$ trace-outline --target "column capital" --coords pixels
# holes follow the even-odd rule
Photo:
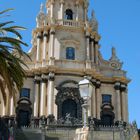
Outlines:
[[[39,83],[41,80],[41,76],[37,75],[35,75],[34,80],[35,83]]]
[[[75,4],[77,5],[75,6],[79,6],[79,0],[76,0]]]
[[[100,88],[101,84],[101,82],[102,81],[98,80],[96,82],[96,88]]]
[[[92,78],[91,81],[94,86],[96,86],[96,79]]]
[[[42,74],[41,76],[42,82],[46,82],[48,80],[48,76],[46,74]]]
[[[90,38],[90,34],[87,30],[86,33],[86,38]]]
[[[120,84],[121,86],[120,82],[116,82],[114,85],[115,90],[120,90]]]
[[[51,27],[50,34],[54,35],[55,33],[55,28],[53,27]]]
[[[95,45],[98,45],[98,40],[97,42],[94,38]]]
[[[94,42],[94,38],[92,36],[90,39],[91,42]]]
[[[54,81],[55,79],[55,73],[51,72],[48,74],[48,80],[50,81]]]
[[[40,39],[42,38],[42,36],[41,32],[38,32],[37,34],[37,38]]]
[[[123,91],[126,91],[127,89],[127,85],[125,84],[121,84],[120,88],[122,92]]]
[[[54,4],[54,0],[51,0],[50,3],[50,4]]]
[[[48,32],[46,31],[44,31],[43,35],[44,37],[48,37]]]
[[[64,0],[60,0],[60,4],[64,4]]]

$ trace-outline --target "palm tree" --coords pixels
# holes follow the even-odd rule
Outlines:
[[[19,32],[19,30],[25,30],[25,28],[18,26],[13,25],[14,22],[12,21],[8,21],[4,22],[0,22],[0,90],[1,90],[4,101],[6,101],[6,97],[5,88],[7,88],[10,92],[11,95],[16,95],[14,94],[17,88],[19,91],[23,85],[23,81],[25,77],[26,77],[25,72],[22,66],[23,64],[25,67],[25,64],[21,58],[22,56],[27,55],[24,51],[23,51],[21,46],[28,46],[27,44],[22,41],[22,37]],[[5,10],[0,12],[0,18],[7,16],[6,13],[14,9],[7,9]],[[12,53],[15,52],[17,53]]]

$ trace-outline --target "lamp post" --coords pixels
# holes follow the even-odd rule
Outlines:
[[[84,80],[80,81],[78,85],[79,85],[80,94],[84,101],[83,105],[82,106],[84,114],[84,129],[87,125],[87,115],[88,105],[89,107],[88,103],[91,98],[92,90],[92,84],[88,79],[87,80],[85,76]]]

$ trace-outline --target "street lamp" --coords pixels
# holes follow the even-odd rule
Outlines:
[[[88,79],[84,78],[84,80],[80,81],[78,85],[79,85],[80,94],[81,96],[84,100],[84,102],[82,106],[84,114],[84,129],[87,125],[87,110],[89,105],[88,104],[89,101],[91,97],[92,91],[92,84]]]

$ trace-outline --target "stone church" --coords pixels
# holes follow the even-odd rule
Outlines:
[[[128,114],[128,93],[127,86],[130,81],[126,76],[126,72],[122,68],[122,63],[117,56],[115,48],[112,48],[112,57],[108,60],[104,60],[101,54],[99,42],[101,37],[98,33],[98,23],[95,17],[94,10],[88,18],[88,12],[89,0],[47,0],[45,7],[41,3],[40,11],[36,19],[37,24],[35,29],[33,29],[32,36],[32,48],[28,53],[31,59],[31,60],[25,57],[23,58],[29,68],[25,67],[27,78],[24,82],[24,86],[16,97],[8,97],[5,104],[2,99],[2,95],[0,93],[0,116],[11,116],[15,117],[19,126],[29,125],[32,118],[38,121],[42,117],[46,118],[52,114],[56,120],[65,119],[66,114],[70,114],[71,118],[82,120],[82,98],[81,98],[78,86],[79,81],[83,80],[84,76],[87,76],[92,83],[92,94],[88,110],[88,117],[93,118],[94,123],[110,126],[123,121],[124,126],[129,123]]]

